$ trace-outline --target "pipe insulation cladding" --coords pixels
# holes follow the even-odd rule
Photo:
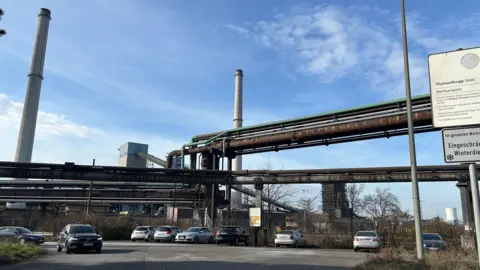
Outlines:
[[[274,146],[283,144],[304,143],[315,140],[328,139],[357,134],[363,134],[405,128],[407,125],[407,114],[401,115],[379,117],[374,119],[353,121],[349,123],[334,124],[324,127],[313,128],[299,131],[292,131],[269,135],[265,135],[253,138],[249,138],[234,140],[228,142],[228,148],[233,151],[256,148],[268,146]],[[431,111],[414,112],[413,119],[416,126],[431,125],[432,115]],[[214,142],[207,146],[195,147],[184,150],[184,154],[191,154],[207,152],[213,149],[222,149],[222,142]],[[182,150],[174,150],[169,153],[167,157],[167,165],[172,164],[173,157],[182,155]]]

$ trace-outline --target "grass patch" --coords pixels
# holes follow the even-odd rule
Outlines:
[[[480,269],[475,253],[466,252],[460,249],[455,249],[436,252],[425,252],[425,262],[421,263],[416,260],[416,254],[414,250],[390,249],[384,249],[378,254],[369,256],[366,262],[356,266],[354,269],[361,270],[377,270],[381,269],[396,270],[466,270]]]
[[[33,258],[37,256],[42,252],[40,246],[28,244],[23,245],[16,243],[0,243],[0,265],[4,265],[11,264],[28,260]]]

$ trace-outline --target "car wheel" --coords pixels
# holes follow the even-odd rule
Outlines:
[[[199,243],[199,239],[196,235],[194,238],[194,243],[197,244]]]
[[[354,250],[354,252],[358,252],[358,248],[355,247]]]
[[[216,241],[216,245],[220,245],[220,242],[218,241]]]
[[[61,247],[57,245],[57,252],[61,252],[62,250],[62,248]]]
[[[66,254],[71,254],[71,250],[67,249],[66,250]]]
[[[209,245],[210,244],[214,243],[214,240],[212,236],[211,236],[208,241]]]
[[[280,247],[280,245],[278,244],[274,245],[277,247]]]
[[[244,245],[247,246],[249,245],[249,238],[245,238]]]
[[[135,242],[135,240],[133,239],[130,240],[133,242]]]
[[[100,248],[98,248],[94,251],[96,251],[96,253],[101,253],[102,249]]]

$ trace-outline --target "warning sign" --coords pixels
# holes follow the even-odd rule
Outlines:
[[[446,163],[463,163],[476,162],[480,161],[480,128],[459,128],[457,129],[446,129],[442,130],[443,143],[444,147],[444,157]]]
[[[251,227],[261,227],[261,209],[259,208],[249,208],[250,224]]]

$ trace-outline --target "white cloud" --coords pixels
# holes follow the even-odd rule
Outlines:
[[[272,19],[255,23],[253,27],[247,28],[232,25],[226,26],[231,30],[253,39],[262,47],[274,50],[284,59],[288,60],[302,73],[318,76],[323,82],[329,83],[341,78],[365,80],[375,92],[384,94],[388,97],[398,97],[404,94],[403,57],[400,22],[396,19],[390,18],[399,18],[399,14],[375,7],[358,6],[342,7],[334,5],[322,5],[311,8],[304,8],[296,7],[284,13],[279,13]],[[460,37],[456,36],[446,37],[440,34],[440,27],[454,27],[438,23],[436,29],[425,29],[420,15],[413,13],[408,16],[407,20],[410,42],[419,48],[411,48],[409,58],[411,83],[414,94],[428,92],[427,52],[435,52],[456,49],[459,43],[463,47],[470,47],[474,40],[470,36]],[[474,13],[470,19],[464,18],[465,24],[461,27],[466,27],[479,19],[479,15]]]

